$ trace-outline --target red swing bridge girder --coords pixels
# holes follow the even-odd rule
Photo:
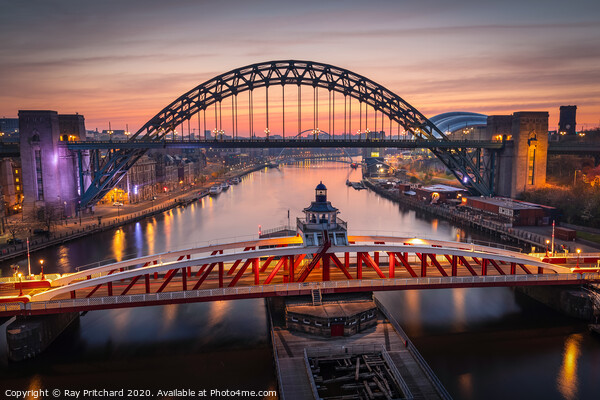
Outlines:
[[[58,276],[54,279],[41,281],[34,292],[9,299],[0,300],[0,316],[42,314],[180,303],[310,294],[312,290],[319,290],[323,293],[341,293],[369,291],[473,287],[577,284],[600,281],[600,271],[595,266],[600,254],[586,256],[590,266],[575,264],[575,258],[555,260],[547,257],[533,256],[499,248],[456,242],[392,236],[349,236],[349,245],[338,246],[328,242],[322,246],[304,247],[299,236],[209,245],[130,259]]]

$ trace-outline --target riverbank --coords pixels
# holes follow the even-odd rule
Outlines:
[[[547,246],[547,242],[552,240],[551,235],[535,232],[528,230],[524,227],[517,228],[498,222],[490,220],[466,211],[462,211],[445,204],[438,204],[434,205],[425,203],[414,198],[400,193],[397,191],[393,192],[383,188],[374,181],[367,179],[362,180],[368,188],[381,196],[413,209],[421,211],[433,216],[443,218],[461,226],[471,228],[487,234],[494,236],[503,241],[511,241],[523,246],[540,251]],[[593,252],[598,251],[589,242],[577,241],[576,246],[584,252]],[[574,253],[573,242],[562,241],[555,238],[554,241],[556,250],[563,244]]]
[[[220,181],[241,177],[266,167],[267,163],[261,163],[236,171],[232,171],[219,179],[208,181],[202,186],[171,194],[167,197],[153,201],[149,208],[135,209],[129,213],[125,210],[116,216],[108,216],[105,208],[104,212],[95,212],[93,216],[87,216],[81,219],[74,218],[70,220],[61,221],[61,224],[56,226],[54,231],[48,235],[37,235],[29,240],[29,249],[30,253],[84,237],[93,234],[116,228],[148,218],[179,206],[185,206],[208,195],[210,186]],[[9,260],[25,256],[27,252],[27,244],[24,239],[23,243],[4,246],[0,251],[0,263]]]

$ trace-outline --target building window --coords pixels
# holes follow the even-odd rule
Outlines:
[[[42,169],[41,154],[41,150],[35,150],[35,167],[36,171],[37,191],[37,200],[42,201],[44,200],[43,186]]]
[[[527,181],[529,185],[534,185],[535,173],[535,162],[536,150],[536,146],[531,146],[529,147],[528,156],[528,176]]]

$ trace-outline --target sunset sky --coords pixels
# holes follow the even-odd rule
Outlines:
[[[494,114],[528,110],[550,111],[550,129],[556,129],[559,105],[578,105],[578,127],[591,128],[600,125],[600,2],[587,0],[484,1],[480,0],[390,1],[229,1],[139,0],[67,1],[54,0],[18,1],[0,0],[0,116],[15,117],[19,109],[48,109],[85,115],[87,129],[107,129],[110,120],[114,129],[124,129],[126,123],[133,132],[178,96],[218,74],[255,62],[290,59],[318,61],[342,67],[366,76],[390,89],[429,117],[443,112],[460,110]]]

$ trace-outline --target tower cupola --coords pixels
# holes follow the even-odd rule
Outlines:
[[[325,185],[321,182],[316,186],[315,191],[315,201],[319,203],[322,203],[327,202],[327,189]]]
[[[298,231],[303,237],[305,246],[322,245],[326,240],[336,245],[347,244],[347,227],[345,222],[338,218],[339,210],[333,206],[327,199],[327,187],[321,182],[315,187],[315,201],[311,202],[310,206],[303,210],[305,215],[303,219],[298,219],[297,224]]]

